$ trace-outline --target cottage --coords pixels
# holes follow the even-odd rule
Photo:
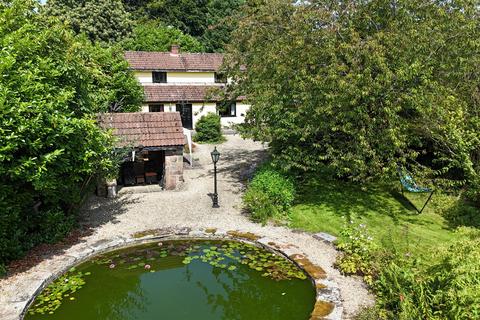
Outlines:
[[[99,115],[99,124],[106,129],[112,129],[114,135],[117,139],[117,147],[126,150],[118,180],[120,184],[126,185],[149,184],[158,183],[168,190],[175,189],[183,179],[183,149],[185,142],[181,121],[180,112],[162,113],[138,113],[108,113]]]
[[[181,116],[183,127],[189,129],[194,129],[197,121],[201,116],[210,112],[217,113],[221,116],[221,122],[223,126],[229,126],[233,124],[243,122],[249,106],[243,103],[243,96],[226,104],[218,99],[212,93],[215,89],[222,88],[226,85],[227,79],[219,72],[223,61],[223,55],[219,53],[180,53],[179,46],[172,46],[171,52],[150,52],[126,51],[125,56],[137,78],[144,88],[145,98],[142,108],[142,112],[179,112]]]

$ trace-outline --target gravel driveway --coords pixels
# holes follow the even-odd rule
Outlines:
[[[184,174],[185,182],[178,191],[165,191],[149,192],[152,188],[125,188],[120,191],[120,197],[114,200],[92,197],[86,204],[82,212],[83,223],[93,227],[94,232],[60,254],[51,257],[25,272],[0,280],[0,319],[16,319],[25,305],[25,299],[33,294],[39,285],[39,281],[48,278],[66,263],[66,257],[71,251],[80,250],[85,243],[95,243],[116,236],[129,235],[135,232],[158,228],[175,227],[188,227],[193,229],[210,228],[247,231],[276,240],[295,244],[307,255],[311,261],[326,270],[329,278],[339,286],[344,309],[344,317],[348,318],[362,306],[371,304],[373,300],[359,279],[340,275],[332,266],[337,253],[333,247],[313,238],[310,234],[296,231],[283,227],[269,225],[265,226],[251,222],[241,211],[241,196],[244,189],[244,183],[254,169],[255,165],[265,157],[265,149],[262,144],[248,140],[244,140],[237,136],[228,136],[228,141],[218,146],[221,155],[218,168],[218,183],[220,208],[214,209],[209,195],[213,190],[213,167],[209,153],[213,149],[213,145],[198,145],[193,156],[195,161],[193,167],[186,167]]]

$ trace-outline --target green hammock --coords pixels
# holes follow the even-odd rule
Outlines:
[[[403,169],[399,167],[397,169],[402,187],[402,196],[403,194],[403,189],[405,189],[410,192],[415,193],[430,193],[430,194],[420,211],[413,203],[410,202],[414,207],[419,214],[422,213],[425,208],[433,196],[434,190],[430,188],[418,186],[417,184],[409,172],[405,170],[401,170]]]

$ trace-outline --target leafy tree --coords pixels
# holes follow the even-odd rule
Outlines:
[[[94,59],[92,65],[102,70],[95,78],[94,85],[97,91],[94,96],[96,100],[95,101],[98,111],[105,112],[138,112],[144,97],[144,92],[142,87],[129,68],[128,62],[124,59],[124,50],[119,46],[104,48],[97,43],[87,47]]]
[[[223,52],[225,45],[229,43],[231,39],[231,35],[237,24],[239,9],[244,4],[244,0],[210,0],[207,6],[207,28],[200,38],[200,41],[205,45],[207,52]]]
[[[205,31],[207,27],[207,5],[209,0],[152,0],[147,3],[146,10],[149,18],[158,19],[166,24],[178,28],[187,34],[197,37],[201,36]]]
[[[126,87],[136,83],[121,55],[110,49],[94,46],[87,39],[75,36],[61,24],[38,14],[38,5],[37,1],[14,0],[0,2],[0,95],[0,195],[0,265],[17,257],[25,250],[40,242],[57,240],[70,230],[74,221],[74,211],[98,175],[111,173],[116,167],[111,157],[112,143],[110,134],[99,129],[95,120],[95,114],[122,100],[128,108],[133,108],[138,95],[138,84],[132,88]]]
[[[109,43],[113,43],[121,40],[127,36],[131,31],[132,27],[132,21],[121,0],[104,0],[100,1],[90,0],[49,0],[45,7],[46,11],[46,15],[55,16],[68,23],[77,34],[84,33],[93,41],[99,41]]]
[[[184,52],[203,52],[205,47],[195,38],[182,32],[174,27],[166,26],[161,23],[153,21],[148,22],[139,24],[135,27],[131,36],[123,41],[122,45],[126,50],[149,51],[169,51],[173,44],[178,44]]]
[[[148,20],[159,21],[168,26],[172,26],[180,30],[184,33],[193,36],[203,43],[205,48],[208,52],[213,51],[223,51],[223,47],[230,39],[230,35],[236,24],[235,16],[239,8],[245,0],[140,0],[123,0],[125,5],[128,9],[139,21],[141,25],[143,20]]]
[[[247,116],[246,132],[261,140],[269,141],[274,161],[285,169],[313,170],[325,164],[333,168],[338,176],[359,180],[394,175],[396,166],[406,164],[425,173],[432,172],[449,184],[468,182],[474,194],[479,185],[479,88],[479,71],[480,23],[478,2],[465,0],[446,2],[420,2],[412,0],[393,2],[385,0],[365,1],[333,1],[296,3],[285,0],[257,1],[243,10],[244,16],[233,36],[227,59],[227,69],[237,85],[232,90],[232,94],[246,94],[253,106]]]

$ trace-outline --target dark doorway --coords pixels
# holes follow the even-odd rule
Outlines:
[[[155,184],[162,181],[164,170],[164,160],[165,158],[164,151],[147,151],[145,150],[136,156],[134,161],[127,161],[122,164],[121,169],[121,178],[123,185]]]
[[[193,129],[192,112],[192,104],[186,103],[178,103],[180,104],[176,104],[176,111],[180,113],[183,127],[189,129]]]

